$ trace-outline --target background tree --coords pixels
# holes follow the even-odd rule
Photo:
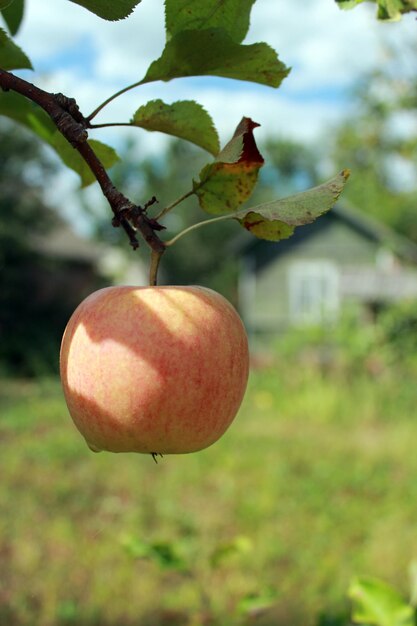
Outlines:
[[[26,376],[57,371],[59,347],[62,333],[69,315],[77,304],[81,292],[88,290],[88,286],[99,285],[101,281],[90,282],[91,276],[80,260],[80,280],[75,281],[79,290],[74,289],[74,272],[64,259],[57,261],[43,252],[42,245],[63,223],[57,211],[46,205],[42,187],[53,179],[55,169],[40,143],[31,135],[3,121],[0,127],[0,369],[5,373]]]
[[[414,69],[417,62],[417,49],[410,45],[406,50],[386,52],[384,65],[377,71],[365,76],[359,81],[355,96],[354,113],[347,118],[336,131],[333,153],[333,159],[336,167],[342,162],[354,172],[343,199],[350,202],[359,209],[373,216],[417,242],[417,130],[415,124],[415,117],[417,109],[417,81]]]

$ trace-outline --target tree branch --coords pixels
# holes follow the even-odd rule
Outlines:
[[[115,187],[102,163],[87,140],[88,136],[87,128],[91,126],[89,121],[82,115],[75,100],[59,93],[55,94],[47,92],[5,70],[0,69],[0,87],[5,91],[12,90],[24,96],[41,107],[51,118],[59,131],[79,153],[93,173],[112,209],[114,216],[112,223],[116,227],[121,226],[125,231],[134,250],[140,245],[135,235],[138,230],[152,251],[161,255],[165,250],[165,245],[155,231],[163,229],[158,222],[149,218],[146,214],[146,209],[132,202]]]

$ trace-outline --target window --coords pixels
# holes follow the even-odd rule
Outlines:
[[[335,319],[339,309],[339,284],[337,267],[329,261],[304,261],[292,264],[289,270],[289,297],[291,322],[301,324],[315,324]]]

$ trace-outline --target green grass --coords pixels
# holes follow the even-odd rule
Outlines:
[[[199,454],[165,457],[156,465],[150,456],[135,455],[93,454],[73,427],[56,381],[42,383],[4,382],[0,386],[0,626],[126,626],[254,624],[288,626],[314,624],[320,613],[335,614],[345,609],[345,591],[353,574],[368,574],[383,578],[407,592],[407,568],[417,556],[417,415],[417,386],[413,378],[388,372],[375,379],[363,373],[348,376],[337,370],[322,374],[307,365],[282,362],[266,370],[253,372],[242,410],[227,434],[215,445]]]

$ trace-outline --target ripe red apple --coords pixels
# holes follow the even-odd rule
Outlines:
[[[212,444],[224,433],[236,415],[245,392],[248,375],[248,347],[245,329],[236,311],[226,299],[210,289],[192,286],[182,287],[109,287],[93,293],[80,304],[69,321],[62,340],[60,363],[62,384],[68,408],[76,426],[94,451],[133,452],[160,454],[195,452]]]

